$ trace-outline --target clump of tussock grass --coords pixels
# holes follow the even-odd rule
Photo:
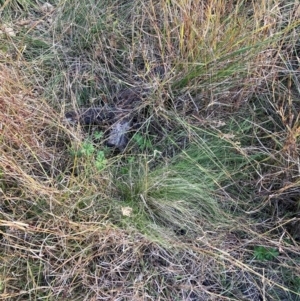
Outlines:
[[[210,220],[220,219],[219,207],[217,197],[214,192],[215,186],[213,179],[209,179],[204,170],[192,169],[190,162],[184,159],[185,155],[177,157],[171,164],[157,167],[154,171],[151,171],[148,160],[151,161],[150,157],[139,158],[133,163],[127,164],[124,176],[116,174],[116,182],[117,191],[124,205],[129,206],[133,209],[133,213],[128,221],[129,225],[133,225],[144,233],[153,234],[157,226],[158,231],[169,232],[173,237],[180,228],[186,233],[189,229],[192,237],[197,223],[200,230],[204,224],[209,224]],[[201,182],[195,181],[195,179],[202,177]]]

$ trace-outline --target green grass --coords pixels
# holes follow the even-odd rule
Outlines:
[[[53,0],[47,4],[29,0],[19,1],[0,1],[0,300],[7,300],[300,300],[299,278],[299,94],[299,14],[296,2],[264,1],[189,1],[181,0],[159,1],[77,1]],[[136,122],[140,124],[129,135],[130,140],[125,150],[119,153],[105,146],[106,133],[104,128],[85,129],[65,123],[64,113],[75,108],[110,104],[122,89],[137,87],[149,92],[136,109]]]

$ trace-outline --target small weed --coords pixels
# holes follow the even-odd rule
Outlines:
[[[254,248],[254,255],[257,260],[268,261],[270,261],[276,258],[279,254],[279,252],[274,248],[267,248],[262,246],[258,246]]]
[[[127,158],[127,162],[130,164],[134,162],[135,161],[135,157],[133,156],[131,156]]]
[[[82,143],[81,147],[77,148],[71,148],[70,153],[73,157],[89,157],[94,153],[95,149],[92,143],[87,141]]]
[[[82,157],[89,158],[91,159],[91,163],[95,162],[94,163],[98,171],[99,170],[100,171],[104,169],[107,163],[106,155],[105,154],[105,150],[99,150],[97,151],[94,145],[90,141],[86,141],[84,142],[83,142],[80,148],[76,150],[75,149],[71,149],[71,155],[78,158]],[[100,137],[100,132],[99,135]]]
[[[93,134],[94,139],[99,140],[103,138],[104,134],[102,131],[95,131]]]
[[[107,160],[106,160],[104,151],[98,151],[97,153],[95,162],[96,168],[100,171],[105,168],[106,164],[107,164]]]
[[[136,144],[139,148],[141,150],[151,149],[153,148],[151,140],[150,141],[149,137],[145,137],[139,133],[136,133],[132,138],[132,139]]]
[[[82,145],[81,149],[79,150],[79,154],[82,156],[89,157],[94,153],[95,149],[92,143],[88,142],[84,142]]]

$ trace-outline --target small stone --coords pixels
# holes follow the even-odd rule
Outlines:
[[[123,207],[121,208],[123,216],[125,216],[130,217],[132,213],[132,210],[134,210],[130,207]]]
[[[54,8],[53,5],[47,2],[45,2],[41,7],[42,12],[47,13],[47,12],[51,12]]]
[[[6,35],[10,36],[11,37],[15,37],[16,35],[16,34],[13,29],[14,28],[3,26],[2,29]]]
[[[119,121],[112,125],[109,135],[109,137],[107,143],[108,146],[118,148],[121,152],[126,147],[128,142],[127,133],[130,128],[131,128],[130,123],[131,122],[125,121]]]

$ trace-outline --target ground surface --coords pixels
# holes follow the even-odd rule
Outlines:
[[[154,1],[100,1],[86,0],[20,1],[0,1],[0,300],[173,300],[197,301],[218,300],[300,300],[300,248],[299,181],[300,23],[299,1],[190,1],[186,0]],[[65,113],[87,107],[112,106],[123,89],[139,89],[143,98],[135,107],[135,127],[131,129],[125,149],[116,150],[107,146],[107,132],[112,123],[87,127],[66,123]]]

